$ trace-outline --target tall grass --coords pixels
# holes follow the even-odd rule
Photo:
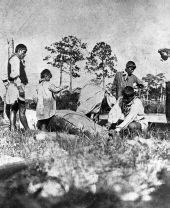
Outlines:
[[[163,114],[161,113],[165,114],[166,110],[166,109],[165,105],[166,107],[164,100],[163,102],[150,100],[149,101],[143,100],[144,107],[145,111],[146,114],[151,113],[159,113]]]
[[[20,156],[30,163],[28,169],[13,176],[5,181],[3,186],[0,180],[0,206],[5,207],[20,207],[44,208],[49,207],[82,207],[123,207],[121,200],[123,200],[129,192],[133,193],[133,197],[137,200],[144,198],[144,193],[149,192],[162,183],[161,171],[164,169],[167,159],[167,149],[166,134],[160,134],[159,130],[152,129],[147,135],[147,139],[142,134],[130,139],[126,135],[120,136],[116,134],[109,136],[107,131],[102,134],[93,135],[79,131],[62,131],[51,134],[47,133],[40,141],[38,131],[29,131],[25,133],[18,131],[12,133],[2,127],[0,129],[0,155]],[[75,105],[74,101],[69,107],[74,110]],[[64,105],[68,107],[67,101]],[[159,179],[157,176],[159,172]],[[1,193],[4,193],[2,197]]]

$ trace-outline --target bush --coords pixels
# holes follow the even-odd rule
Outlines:
[[[77,107],[77,105],[79,97],[79,93],[75,92],[65,91],[62,95],[57,97],[56,100],[56,106],[58,110],[64,109],[76,111]]]
[[[154,101],[148,101],[150,102],[146,101],[143,101],[145,112],[146,114],[151,113],[165,113],[165,104],[164,102]]]

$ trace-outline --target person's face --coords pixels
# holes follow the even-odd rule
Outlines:
[[[127,72],[129,76],[132,75],[135,69],[133,66],[130,66],[126,67],[125,71]]]
[[[127,104],[131,102],[133,100],[134,96],[123,96],[123,102]]]
[[[26,56],[27,50],[25,49],[19,49],[17,53],[19,58],[21,59],[25,59],[23,58]]]
[[[49,74],[45,74],[44,79],[45,77],[45,81],[50,81],[51,77]]]

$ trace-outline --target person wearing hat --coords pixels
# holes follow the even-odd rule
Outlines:
[[[122,95],[122,91],[126,86],[130,86],[133,87],[135,83],[139,88],[142,88],[144,86],[142,81],[136,77],[133,73],[136,68],[136,64],[132,61],[128,61],[126,65],[125,71],[117,72],[114,79],[112,87],[112,93],[116,88],[116,99],[117,99]]]
[[[119,132],[127,128],[131,131],[146,131],[147,127],[148,127],[148,123],[145,117],[144,111],[144,107],[141,100],[135,96],[135,93],[133,87],[129,86],[126,86],[123,91],[122,93],[122,97],[119,97],[119,98],[116,103],[112,108],[109,113],[108,118],[107,128],[109,129],[112,127],[117,132]]]

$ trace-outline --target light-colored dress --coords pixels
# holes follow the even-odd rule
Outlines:
[[[56,109],[56,103],[55,99],[53,95],[53,93],[57,93],[57,92],[61,91],[61,89],[52,84],[50,81],[44,81],[40,83],[37,88],[37,103],[36,112],[37,120],[41,120],[48,119],[55,115]]]

